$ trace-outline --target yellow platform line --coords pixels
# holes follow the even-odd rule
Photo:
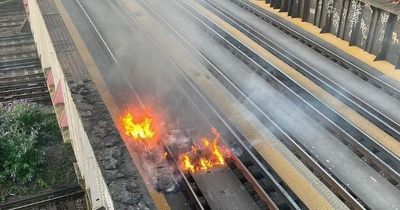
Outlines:
[[[247,119],[232,106],[232,102],[213,85],[210,81],[203,77],[198,79],[196,82],[213,102],[216,103],[225,116],[229,116],[229,120],[240,130],[243,135],[263,158],[274,170],[290,188],[304,203],[309,209],[335,209],[308,180],[294,168],[292,164],[271,144],[269,140],[256,129]]]
[[[111,116],[118,116],[119,111],[116,103],[115,103],[114,99],[100,73],[97,66],[85,44],[76,28],[71,19],[68,13],[62,4],[61,0],[55,0],[54,2],[66,26],[77,49],[79,54],[83,61],[89,73],[95,84],[97,89],[105,103],[107,108],[111,114]]]
[[[119,114],[119,109],[114,99],[97,66],[88,49],[86,45],[82,39],[74,24],[60,0],[54,0],[57,8],[70,34],[81,57],[89,73],[95,84],[97,89],[101,96],[104,102],[114,121],[117,122]],[[160,193],[153,189],[153,185],[145,184],[153,201],[157,209],[162,210],[167,210],[171,209],[168,204],[164,194]],[[132,158],[139,171],[139,172],[143,178],[146,174],[146,173],[135,160],[137,158]]]
[[[279,59],[248,37],[227,23],[211,12],[198,4],[196,7],[217,24],[244,44],[251,49],[261,57],[275,66],[297,82],[306,89],[336,111],[354,124],[368,135],[375,139],[380,144],[397,156],[400,157],[400,143],[398,141],[362,116],[323,89],[300,73]]]
[[[380,72],[396,80],[400,81],[400,71],[396,70],[394,65],[387,61],[383,60],[378,61],[374,61],[376,56],[356,46],[349,46],[349,43],[346,41],[341,39],[330,33],[320,33],[321,29],[308,22],[302,22],[301,18],[293,18],[289,16],[287,12],[279,12],[279,9],[273,9],[270,5],[265,3],[265,1],[253,0],[249,0],[251,2],[267,11],[275,14],[290,22],[308,32],[317,37],[334,45],[341,50],[365,63]]]
[[[205,76],[198,72],[200,64],[195,65],[196,61],[190,59],[177,45],[178,41],[170,34],[157,22],[139,5],[134,1],[124,0],[120,0],[131,13],[139,12],[143,15],[136,17],[140,22],[143,27],[147,30],[163,49],[167,49],[168,53],[177,63],[181,68],[196,84],[221,110],[225,116],[229,116],[230,120],[254,146],[261,155],[272,167],[290,188],[295,192],[308,208],[313,209],[335,209],[314,185],[295,168],[292,164],[274,145],[271,140],[261,133],[238,110],[233,104],[232,100],[226,96],[230,93],[223,92],[221,87],[218,87]],[[343,208],[347,208],[339,201],[335,205]],[[324,186],[324,192],[328,191],[334,198],[334,195]],[[207,72],[206,68],[201,71]]]

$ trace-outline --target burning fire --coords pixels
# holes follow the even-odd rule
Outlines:
[[[210,140],[206,138],[201,138],[199,143],[193,146],[190,152],[184,153],[179,156],[180,165],[183,170],[193,173],[200,171],[205,171],[215,167],[225,166],[226,164],[224,157],[225,156],[229,155],[227,149],[222,147],[217,144],[220,139],[220,133],[214,128],[212,128],[212,132],[215,136],[213,140]]]
[[[135,120],[133,115],[132,114],[128,112],[128,113],[124,115],[121,119],[124,131],[126,135],[133,138],[133,140],[138,141],[146,142],[147,141],[151,141],[155,135],[155,132],[152,127],[152,118],[148,117],[146,117],[143,119],[139,121]]]

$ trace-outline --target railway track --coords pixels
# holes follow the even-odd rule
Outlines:
[[[181,69],[179,73],[185,80],[187,87],[183,87],[176,79],[173,75],[170,75],[184,95],[190,98],[193,94],[199,94],[208,106],[212,106],[213,113],[232,134],[236,138],[227,139],[228,146],[240,149],[244,153],[239,156],[233,156],[228,167],[235,171],[242,183],[248,183],[251,187],[252,195],[260,206],[265,208],[266,205],[269,209],[301,209],[305,207],[303,203],[291,192],[287,188],[287,186],[282,186],[282,182],[276,174],[271,173],[271,169],[268,165],[244,138],[244,137],[219,114],[217,110],[201,93],[190,79],[185,76]],[[209,205],[193,178],[191,174],[180,171],[177,167],[182,178],[182,185],[195,208],[200,209],[210,209]],[[104,47],[113,59],[120,69],[121,68],[117,59],[114,55],[101,32],[85,8],[84,4],[79,0],[77,0],[78,5],[85,14],[91,24],[96,34],[103,43]],[[121,14],[130,21],[128,21],[135,30],[142,30],[145,34],[146,32],[133,16],[129,13]],[[213,124],[206,118],[203,119],[212,127]],[[126,10],[117,2],[115,6],[120,7],[122,10]],[[161,52],[168,57],[164,50],[158,46]],[[166,146],[168,153],[172,154],[171,150]],[[196,103],[191,100],[193,106],[197,107]],[[169,60],[177,67],[174,61],[171,59]],[[188,93],[187,90],[191,90],[194,92]],[[131,83],[130,88],[134,89]],[[201,116],[205,116],[202,112]],[[140,97],[135,92],[138,98]],[[154,40],[151,41],[156,44]]]
[[[49,98],[48,93],[47,91],[44,91],[36,93],[26,92],[25,92],[21,94],[5,97],[0,101],[1,104],[8,104],[13,103],[16,101],[23,101],[40,103],[47,104],[49,103]]]
[[[260,171],[254,170],[254,166],[250,158],[244,164],[238,157],[234,156],[227,160],[229,169],[235,172],[235,174],[254,200],[261,209],[269,208],[267,209],[300,209],[299,205],[290,206],[284,201],[278,199],[280,198],[274,198],[272,199],[270,195],[277,193],[276,189],[268,192],[265,191],[263,187],[264,186],[268,187],[269,189],[273,189],[273,184],[271,184],[271,181],[278,181],[273,178],[271,179],[266,179],[264,176],[255,178],[253,174],[249,170],[250,167],[254,174]],[[195,209],[212,209],[200,188],[193,177],[192,174],[180,171],[179,172],[182,178],[181,185],[185,193],[188,197]],[[263,182],[263,186],[260,183],[260,179]],[[240,159],[244,159],[243,157]]]
[[[4,48],[15,47],[15,48],[22,47],[26,47],[28,45],[34,45],[34,43],[33,39],[25,39],[27,40],[17,41],[6,41],[0,42],[0,49]]]
[[[21,76],[23,77],[24,75],[35,74],[42,73],[42,71],[39,66],[35,68],[16,68],[11,71],[0,71],[0,81],[12,80],[14,76],[16,77]]]
[[[389,95],[394,95],[398,100],[400,96],[399,93],[400,87],[398,84],[394,84],[388,81],[384,81],[381,79],[379,74],[374,75],[374,73],[369,72],[365,70],[361,67],[348,59],[336,53],[322,45],[314,41],[303,34],[297,31],[290,26],[286,25],[276,17],[265,12],[263,9],[247,0],[230,0],[230,1],[252,13],[267,23],[272,25],[286,34],[290,36],[317,52],[351,72],[362,79],[369,82],[378,88],[382,89]]]
[[[278,70],[264,63],[260,64],[262,59],[247,55],[246,54],[252,52],[244,46],[237,47],[233,37],[227,38],[226,34],[221,35],[222,31],[215,26],[212,26],[212,21],[207,22],[202,16],[188,5],[183,6],[191,15],[194,20],[204,26],[204,29],[208,32],[241,60],[248,65],[258,74],[268,81],[273,83],[275,88],[284,91],[287,96],[296,102],[300,102],[315,120],[322,123],[325,128],[336,136],[356,154],[362,159],[367,160],[367,163],[375,170],[384,174],[389,181],[394,185],[398,185],[398,172],[393,169],[396,165],[396,158],[394,162],[388,161],[393,155],[377,144],[373,145],[374,141],[360,131],[353,124],[347,124],[351,128],[343,128],[345,123],[350,123],[339,117],[338,121],[334,121],[330,118],[335,118],[339,115],[331,109],[323,113],[318,109],[325,108],[326,105],[316,99],[312,99],[311,95],[305,91],[295,83],[288,83],[287,78],[285,80],[285,75],[279,74]],[[242,98],[241,102],[254,111],[256,116],[268,127],[272,129],[273,133],[305,163],[330,189],[350,207],[356,209],[370,208],[363,201],[333,174],[310,152],[308,148],[303,147],[296,138],[269,117],[268,113],[247,97],[245,93],[238,88],[228,77],[221,72],[211,59],[194,49],[207,65],[212,73],[238,98]],[[83,7],[81,3],[78,3],[85,13],[91,24],[113,59],[118,63],[115,57],[98,28]],[[187,191],[192,192],[193,200],[199,200],[201,205],[202,197],[195,188]],[[148,11],[161,19],[159,15],[148,5],[143,1],[139,1],[143,7],[148,8]],[[128,18],[135,21],[133,27],[136,31],[140,25],[130,13],[126,11],[125,16],[131,16]],[[316,100],[318,105],[309,105],[306,100]],[[186,177],[189,186],[194,185],[191,177]],[[188,77],[181,72],[186,81],[195,87]],[[192,46],[187,40],[183,40],[189,47]],[[212,110],[217,110],[216,106],[210,106]],[[177,37],[182,38],[181,34],[177,34]],[[220,116],[217,111],[213,113]],[[369,138],[370,142],[364,143]],[[209,105],[211,103],[205,99]],[[265,166],[266,162],[261,164]],[[171,31],[176,32],[173,28]],[[268,66],[269,70],[265,70]],[[251,152],[253,155],[257,153]]]
[[[8,92],[11,91],[20,91],[25,89],[41,87],[45,87],[47,85],[43,82],[43,78],[39,78],[35,80],[33,79],[28,80],[30,81],[23,81],[20,83],[12,83],[9,85],[4,86],[0,86],[0,91]],[[21,84],[22,83],[24,84]]]
[[[6,46],[2,48],[0,46],[0,52],[2,56],[7,56],[7,54],[14,54],[23,53],[27,51],[36,52],[35,49],[36,51],[35,45],[32,43],[12,43],[14,44],[9,44]],[[31,57],[35,57],[33,54]],[[11,60],[10,58],[9,60]]]
[[[281,186],[282,182],[276,174],[271,173],[272,169],[267,164],[247,141],[235,128],[231,126],[229,122],[220,115],[215,107],[211,107],[218,116],[225,126],[233,135],[233,139],[229,138],[224,140],[230,147],[243,152],[240,156],[233,155],[226,159],[229,169],[234,171],[240,182],[244,185],[251,196],[257,203],[261,209],[303,209],[306,207],[291,192],[290,194]],[[178,162],[175,158],[174,161],[178,169],[178,172],[182,178],[181,182],[183,189],[186,193],[192,204],[197,209],[211,209],[209,204],[203,193],[193,177],[190,173],[181,171],[178,166]],[[174,157],[175,156],[167,146],[166,147],[170,157]],[[196,90],[196,94],[201,94],[199,90]],[[214,106],[208,101],[206,102],[210,106]],[[194,85],[192,82],[188,81],[190,85]],[[202,94],[203,100],[206,100]]]
[[[186,91],[190,88],[180,89],[186,92],[185,95],[189,97],[194,95],[201,94],[202,99],[206,101],[207,105],[213,110],[213,112],[221,121],[223,125],[222,129],[227,129],[232,133],[234,138],[224,138],[224,142],[228,144],[230,148],[244,152],[239,156],[233,155],[229,161],[232,164],[229,164],[230,169],[236,171],[237,175],[243,183],[249,183],[252,187],[247,191],[252,192],[253,198],[260,204],[261,202],[261,207],[268,206],[269,209],[304,209],[305,207],[303,203],[285,186],[283,186],[283,182],[277,175],[273,173],[272,169],[258,153],[248,142],[217,110],[215,106],[211,104],[190,80],[189,78],[185,78],[189,84],[193,89],[197,89],[193,92]],[[186,177],[184,181],[188,180],[193,189],[189,189],[186,185],[185,187],[190,195],[191,200],[196,203],[199,199],[203,207],[199,209],[209,209],[207,202],[190,174],[181,174]],[[211,127],[216,125],[206,119]],[[194,192],[196,194],[190,194]],[[182,71],[180,73],[184,74]]]
[[[3,204],[0,205],[0,210],[7,210],[28,209],[65,209],[69,210],[82,209],[86,209],[83,203],[79,206],[74,202],[78,199],[82,199],[85,193],[79,185],[75,187],[68,188],[66,189],[58,190],[42,194],[25,199],[21,200],[14,201]]]
[[[46,94],[48,90],[46,84],[38,84],[40,85],[35,85],[32,87],[23,88],[15,89],[10,90],[2,91],[2,97],[4,97],[3,99],[11,98],[22,95],[33,95],[40,94],[38,95]]]
[[[206,1],[210,4],[213,4],[213,10],[223,19],[233,25],[244,34],[279,58],[282,59],[312,81],[314,82],[346,104],[393,137],[400,142],[400,123],[370,104],[355,94],[340,85],[326,76],[320,73],[308,65],[291,53],[275,44],[268,38],[247,24],[228,13],[211,1]],[[394,98],[400,101],[400,87],[389,83],[370,73],[337,54],[290,28],[271,16],[262,11],[262,9],[244,0],[230,0],[233,2],[259,17],[263,20],[312,49],[362,79]]]
[[[26,14],[23,11],[19,10],[14,10],[16,11],[10,10],[0,10],[0,18],[1,18],[9,16],[23,16]]]
[[[4,61],[0,62],[0,71],[9,70],[11,70],[15,68],[28,67],[37,67],[41,65],[40,63],[40,59],[36,56],[34,57],[27,58],[12,60]]]
[[[30,75],[26,76],[18,77],[21,79],[17,79],[13,77],[11,77],[11,80],[7,81],[1,81],[0,84],[0,91],[9,91],[11,90],[25,88],[33,86],[42,85],[42,84],[45,85],[45,83],[43,79],[43,75]]]
[[[351,207],[355,209],[364,209],[363,204],[356,198],[339,182],[329,173],[327,169],[321,166],[317,160],[310,154],[297,142],[295,138],[286,132],[281,128],[270,118],[263,112],[253,103],[250,101],[248,107],[252,109],[256,108],[258,111],[257,115],[261,121],[267,124],[267,127],[272,128],[273,134],[279,138],[282,142],[314,172],[325,184],[336,192],[336,195],[344,201]],[[218,72],[221,73],[213,63],[202,54],[198,52],[203,58],[208,64],[208,68],[221,82],[221,77],[224,85],[231,84],[231,88],[227,86],[229,90],[236,89],[233,93],[240,93],[234,96],[247,98],[245,94],[234,86],[225,75],[222,74],[218,75],[214,73]],[[181,38],[183,36],[177,35]],[[184,41],[188,43],[187,39]],[[198,51],[195,48],[194,51]],[[188,45],[191,46],[190,42]],[[253,106],[249,105],[253,104]]]
[[[41,65],[40,60],[37,54],[32,35],[31,33],[16,33],[11,36],[3,34],[0,38],[0,102],[2,104],[14,103],[14,101],[21,100],[48,104],[50,100],[46,83],[42,70],[40,69]],[[21,23],[26,18],[22,8],[18,8],[18,10],[21,14],[12,12],[5,14],[4,18],[1,19],[0,26],[5,29],[5,33],[12,32],[12,27],[20,27]],[[22,7],[21,5],[16,5],[16,7]]]
[[[9,20],[7,21],[1,21],[0,24],[0,29],[5,28],[10,28],[17,27],[21,26],[21,25],[23,22],[23,20]]]
[[[389,181],[399,187],[400,179],[400,159],[359,129],[353,124],[341,116],[335,111],[325,104],[283,73],[276,68],[264,61],[249,49],[235,40],[225,32],[220,30],[219,35],[225,38],[227,42],[222,43],[226,45],[231,42],[234,46],[229,49],[237,54],[242,52],[244,56],[238,56],[248,64],[253,63],[252,69],[267,82],[274,85],[275,88],[283,92],[294,102],[301,105],[315,120],[319,122],[328,130],[344,143],[350,146],[355,153],[359,153],[360,158],[368,160],[372,168],[379,168],[378,172],[388,175]],[[205,0],[208,4],[207,7],[212,10],[217,14],[224,15],[224,20],[228,20],[234,17],[225,12],[209,1]],[[248,32],[245,34],[252,37],[252,33]],[[216,24],[211,28],[218,30]],[[281,54],[286,54],[283,48]]]
[[[285,143],[287,147],[291,149],[316,175],[320,177],[325,184],[331,188],[333,192],[334,192],[351,207],[357,209],[368,208],[363,202],[359,200],[355,194],[345,187],[345,185],[332,174],[318,161],[318,158],[312,156],[310,152],[296,141],[296,138],[292,136],[278,125],[261,109],[253,102],[239,89],[224,75],[218,69],[207,57],[200,53],[210,68],[209,69],[228,89],[232,91],[237,98],[248,98],[245,100],[250,100],[247,106],[252,110],[256,110],[256,116],[269,127],[272,127],[275,135]],[[350,136],[347,132],[336,126],[327,117],[324,123],[331,123],[327,127],[328,130],[335,129],[335,132],[340,132],[340,135],[347,135],[341,140],[350,147],[361,158],[374,161],[370,166],[380,172],[390,173],[393,175],[386,177],[393,185],[398,185],[398,173],[385,163],[381,158],[386,158],[384,155],[379,157],[367,149],[371,145],[366,146],[361,144],[358,140],[359,136],[355,135],[354,139],[354,130]],[[244,62],[247,64],[251,64],[253,62],[249,58],[254,58],[254,56],[247,56],[239,51],[238,50],[247,48],[243,46],[238,47],[231,46],[230,50],[242,60],[247,57]],[[275,84],[280,85],[280,90],[289,89],[289,91],[286,91],[288,96],[294,97],[299,91],[293,84],[288,86],[292,88],[289,88],[284,86],[280,80],[276,80]],[[209,27],[208,30],[212,33],[213,37],[218,37],[219,41],[226,47],[232,45],[225,39],[221,38],[221,35],[217,33]],[[252,69],[259,72],[265,72],[259,76],[266,77],[267,72],[258,64],[253,64]],[[316,108],[306,110],[311,111],[316,115],[321,115]],[[197,15],[193,15],[194,12],[192,8],[192,15],[198,18],[197,21],[202,18]],[[269,76],[269,82],[275,78]],[[318,121],[322,121],[322,119],[317,117]],[[272,76],[278,72],[272,72]],[[389,153],[389,159],[393,156]],[[189,12],[191,9],[187,7],[186,8]],[[156,14],[152,11],[155,16],[160,16]],[[182,38],[182,36],[177,34],[178,37]],[[304,101],[303,105],[307,105]],[[337,115],[337,113],[332,112]]]
[[[5,48],[8,44],[21,43],[33,43],[34,41],[32,35],[33,34],[27,33],[24,33],[20,34],[12,36],[5,36],[1,37],[0,44],[1,47],[5,46]]]
[[[17,52],[5,53],[0,53],[1,59],[0,57],[0,62],[3,61],[5,61],[13,59],[24,59],[34,57],[38,54],[37,53],[36,49],[31,49],[33,50],[25,50]]]
[[[22,16],[15,16],[10,18],[0,19],[0,25],[4,24],[2,23],[17,22],[21,22],[21,24],[24,20],[25,19],[25,15],[20,15]]]

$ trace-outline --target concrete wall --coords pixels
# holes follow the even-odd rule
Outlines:
[[[107,209],[114,209],[113,202],[102,174],[85,130],[72,96],[58,58],[40,9],[37,0],[28,0],[29,17],[32,31],[44,71],[47,77],[52,77],[53,82],[49,86],[54,104],[56,112],[60,125],[63,129],[63,136],[65,141],[71,142],[76,158],[80,173],[83,179],[93,209],[97,209],[103,207]]]

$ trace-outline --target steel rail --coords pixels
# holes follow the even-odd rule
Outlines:
[[[225,37],[228,43],[236,46],[231,49],[246,55],[239,58],[243,60],[261,77],[268,82],[275,84],[275,88],[285,92],[289,99],[297,103],[302,104],[307,113],[316,120],[323,122],[323,126],[340,140],[348,145],[354,151],[361,152],[362,155],[368,159],[371,166],[376,166],[379,168],[378,172],[383,172],[389,176],[385,177],[396,186],[400,183],[400,177],[399,173],[400,169],[400,159],[389,151],[366,134],[360,130],[353,124],[344,118],[339,114],[299,85],[276,67],[270,68],[265,67],[271,65],[266,62],[244,45],[234,39],[231,35],[214,24],[213,28]],[[252,66],[255,62],[258,65]],[[240,55],[236,52],[236,56]]]
[[[15,52],[0,53],[0,62],[9,60],[14,59],[19,59],[29,57],[33,57],[37,55],[37,51],[34,49],[33,50],[29,50],[19,51],[18,52],[14,51]]]
[[[39,64],[35,62],[34,63],[30,63],[26,64],[26,63],[22,65],[19,66],[17,65],[18,66],[14,66],[2,68],[1,67],[0,65],[0,72],[4,72],[17,71],[22,71],[27,70],[40,68],[41,65],[39,61]]]
[[[174,156],[168,146],[164,144],[165,149],[170,155],[172,157],[177,169],[177,170],[182,178],[182,182],[183,186],[191,201],[195,208],[199,210],[203,210],[210,209],[208,205],[204,199],[200,199],[202,193],[198,191],[200,190],[195,190],[194,187],[197,184],[190,180],[189,174],[185,174],[185,173],[181,171]],[[140,99],[140,98],[130,81],[129,81],[127,76],[122,70],[122,68],[117,58],[113,53],[111,48],[104,37],[101,33],[99,28],[96,24],[94,20],[90,17],[89,12],[85,9],[85,5],[80,0],[76,0],[79,7],[82,11],[94,30],[95,34],[99,37],[107,52],[111,57],[113,61],[116,65],[115,69],[116,68],[123,74],[127,84],[131,90],[137,98],[142,106],[144,107],[144,105]]]
[[[0,43],[3,42],[7,41],[11,41],[19,39],[29,39],[33,40],[32,34],[30,33],[24,33],[22,34],[10,36],[7,36],[1,37]]]
[[[28,78],[33,77],[37,77],[42,76],[43,78],[43,73],[41,72],[35,72],[31,71],[33,72],[27,72],[29,73],[25,75],[21,74],[22,75],[9,76],[1,77],[0,80],[0,85],[3,82],[11,81],[22,80],[20,79],[25,80]],[[16,71],[11,71],[14,72]]]
[[[161,52],[162,50],[166,56],[170,58],[170,60],[179,71],[179,72],[196,92],[210,108],[212,111],[219,119],[230,132],[234,135],[235,139],[232,143],[241,149],[244,153],[239,158],[246,156],[250,158],[254,165],[257,166],[263,175],[264,178],[272,181],[272,186],[278,194],[279,194],[283,197],[280,199],[285,199],[286,207],[293,209],[300,209],[299,205],[291,198],[295,195],[290,195],[279,183],[277,176],[270,173],[268,169],[264,166],[268,164],[261,158],[256,156],[256,152],[254,149],[240,133],[221,115],[217,109],[204,95],[184,72],[163,49],[160,48]],[[153,9],[144,1],[138,1],[143,7],[148,9],[148,11],[168,26],[169,29],[177,36],[181,38],[190,48],[194,47],[186,40],[158,13]],[[196,103],[191,103],[195,106],[197,106]],[[297,202],[301,203],[301,201],[297,199]],[[204,115],[202,116],[208,121]],[[150,33],[149,35],[151,38],[152,36]],[[189,98],[191,97],[187,94],[186,94]],[[199,108],[198,111],[202,112]],[[134,17],[130,13],[130,16]],[[186,90],[182,89],[184,92]],[[211,125],[211,122],[208,123]]]
[[[205,199],[201,199],[201,197],[205,198],[204,197],[199,189],[197,185],[191,177],[190,173],[186,173],[182,171],[179,167],[178,161],[176,159],[170,148],[163,142],[164,143],[164,147],[168,153],[170,158],[172,158],[173,161],[179,174],[182,179],[181,183],[183,184],[184,189],[192,203],[197,210],[206,210],[210,209],[209,205]],[[188,180],[193,180],[191,181]]]
[[[23,93],[30,93],[34,94],[44,92],[48,92],[47,86],[46,86],[44,82],[43,84],[35,86],[25,88],[17,89],[13,89],[2,91],[1,92],[1,97],[7,97]]]
[[[377,76],[365,70],[361,67],[329,49],[295,30],[295,28],[284,24],[272,15],[267,14],[263,9],[247,0],[229,0],[232,2],[254,14],[259,17],[266,22],[271,23],[275,27],[298,40],[302,43],[316,51],[332,61],[343,67],[357,76],[364,80],[369,80],[367,81],[378,88],[383,89],[389,95],[393,96],[400,101],[400,87],[395,87],[391,84],[380,79],[378,74]]]
[[[272,210],[276,210],[280,209],[278,207],[268,194],[259,183],[257,179],[254,177],[246,166],[246,165],[241,162],[239,158],[235,155],[232,157],[231,158],[233,159],[234,163],[246,179],[252,186],[255,190],[261,201],[267,205],[268,209]]]
[[[305,76],[320,86],[372,122],[384,131],[395,138],[396,140],[400,141],[400,122],[397,122],[359,97],[303,62],[293,54],[282,48],[274,43],[267,37],[263,35],[247,24],[232,16],[238,27],[236,28],[250,37],[250,38],[261,46],[267,49],[273,54],[282,59],[285,59],[288,63]],[[346,64],[340,65],[345,68],[343,65],[348,66],[350,71],[364,80],[367,78],[367,82],[369,82],[377,88],[400,101],[400,90],[348,61],[326,48],[286,26],[271,16],[266,14],[258,9],[256,5],[251,5],[242,0],[230,0],[256,14],[279,29],[292,35],[298,39],[303,40],[305,45],[309,46],[314,49],[321,54],[323,52],[329,55],[333,61],[345,63]]]
[[[0,64],[0,71],[4,71],[16,68],[20,68],[29,66],[30,67],[36,67],[41,65],[40,59],[37,56],[36,58],[32,58],[20,59],[8,61],[1,61]]]
[[[47,205],[51,203],[58,202],[66,200],[77,197],[80,197],[84,195],[84,192],[80,186],[76,186],[70,188],[59,190],[54,191],[25,199],[6,203],[0,205],[0,210],[11,209],[31,209],[35,207],[40,207],[44,205]]]
[[[24,93],[16,95],[6,96],[0,98],[0,102],[5,102],[13,100],[27,100],[31,98],[46,97],[50,100],[48,90],[44,90],[46,91],[37,92],[33,93],[29,92],[30,93]]]
[[[48,95],[44,95],[46,96],[41,96],[29,97],[17,99],[13,99],[5,101],[1,101],[0,104],[0,105],[5,104],[12,104],[16,102],[17,101],[21,101],[36,102],[40,102],[40,103],[44,102],[49,105],[51,105],[51,100],[50,100]]]
[[[41,83],[45,84],[46,82],[42,75],[34,77],[26,77],[25,79],[21,80],[10,80],[6,82],[0,82],[0,90],[12,89],[15,88],[28,87]]]
[[[195,203],[195,207],[196,206],[200,209],[201,209],[205,206],[201,207],[200,205],[201,203],[200,199],[198,199],[196,194],[194,190],[187,183],[190,183],[190,178],[188,179],[183,173],[184,181],[185,185],[190,187],[187,191],[191,194],[191,196]],[[180,85],[179,87],[189,98],[190,100],[190,97]],[[267,200],[269,199],[265,197],[261,194],[258,195],[261,195],[263,199]],[[192,102],[192,104],[196,106],[199,111],[201,112],[201,110],[197,107],[195,103]],[[270,208],[271,207],[275,206],[273,204],[269,204]],[[103,37],[102,40],[105,44],[105,40]],[[95,30],[97,31],[95,32],[100,33],[98,29]],[[257,189],[255,190],[257,191],[261,191],[263,190]],[[88,14],[86,11],[86,15],[88,16]],[[204,117],[205,117],[203,114],[201,115]],[[206,121],[210,122],[206,119]],[[300,208],[296,208],[294,209],[298,209]],[[106,48],[110,49],[109,47]],[[90,21],[93,22],[93,21],[94,20]],[[177,82],[176,79],[175,82]],[[181,170],[180,173],[182,173]],[[177,84],[179,85],[178,82]],[[278,183],[277,180],[276,182]],[[167,146],[166,148],[168,148]],[[297,204],[296,205],[297,207]]]
[[[252,110],[256,110],[264,117],[261,119],[264,123],[268,118],[269,123],[275,126],[274,130],[282,131],[276,137],[284,137],[286,144],[291,148],[297,150],[297,154],[303,157],[302,160],[304,160],[308,158],[307,163],[314,171],[317,165],[316,161],[310,158],[311,155],[304,152],[298,152],[304,150],[300,145],[295,142],[295,138],[291,136],[285,132],[269,118],[267,114],[263,111],[249,99],[247,97],[244,93],[240,91],[241,93],[241,97],[247,98],[251,102],[248,104],[253,104],[251,111]],[[360,204],[363,202],[358,201],[357,198],[353,197],[352,192],[340,185],[342,185],[339,180],[335,180],[331,174],[326,170],[322,170],[320,167],[319,171],[320,171],[319,175],[323,174],[325,183],[334,187],[333,191],[337,193],[341,198],[345,198],[347,203],[354,208],[360,209],[364,208],[365,204]],[[226,47],[228,41],[221,37],[220,38],[226,41],[225,46]],[[212,69],[216,70],[218,68],[214,67]],[[224,75],[225,79],[228,78]],[[210,63],[212,61],[207,61]],[[229,83],[232,83],[229,81],[228,79]]]

